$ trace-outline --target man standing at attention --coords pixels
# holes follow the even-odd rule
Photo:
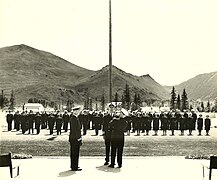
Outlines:
[[[73,109],[73,111],[71,115],[70,116],[70,132],[69,136],[70,148],[71,168],[72,171],[79,171],[83,170],[79,168],[78,164],[79,160],[79,156],[80,146],[82,145],[81,130],[81,125],[79,120],[77,116],[76,115],[75,111],[79,109]]]

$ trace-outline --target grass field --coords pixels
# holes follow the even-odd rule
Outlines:
[[[179,136],[179,132],[177,131],[175,136],[172,137],[168,135],[168,136],[136,136],[133,134],[125,137],[125,141],[124,154],[126,156],[176,156],[199,155],[204,155],[217,154],[217,143],[216,139],[217,135],[217,129],[212,127],[211,132],[211,136],[197,136],[197,132],[195,130],[193,136]],[[52,135],[47,134],[48,130],[44,130],[38,135],[22,135],[21,133],[13,132],[2,132],[1,137],[0,152],[3,153],[10,151],[15,154],[22,154],[20,153],[29,154],[35,156],[69,156],[69,150],[68,133],[64,133],[60,136]],[[83,144],[81,148],[81,156],[105,156],[105,149],[104,142],[102,136],[93,136],[94,131],[88,131],[88,135],[83,137]]]

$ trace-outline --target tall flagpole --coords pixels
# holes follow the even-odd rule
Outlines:
[[[109,79],[108,77],[109,81],[109,102],[112,102],[112,19],[111,4],[111,0],[109,0]]]

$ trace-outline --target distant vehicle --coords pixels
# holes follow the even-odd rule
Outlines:
[[[29,110],[33,111],[33,113],[39,112],[43,112],[45,110],[42,104],[38,103],[26,103],[28,104],[24,104],[24,109],[22,110],[29,112],[31,111]]]

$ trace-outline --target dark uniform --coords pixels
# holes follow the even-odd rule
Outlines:
[[[61,135],[62,121],[62,114],[58,113],[57,112],[56,119],[56,125],[57,135]]]
[[[12,129],[12,122],[14,118],[14,115],[10,113],[12,112],[10,110],[8,115],[7,113],[6,119],[8,126],[8,131],[11,131]]]
[[[158,114],[154,114],[153,117],[153,129],[155,133],[154,135],[157,136],[157,135],[159,128],[159,115]]]
[[[122,118],[121,118],[117,115],[115,115],[115,116],[111,122],[110,124],[111,130],[111,164],[108,166],[114,168],[115,162],[115,158],[117,153],[117,159],[118,167],[121,168],[122,166],[122,158],[124,143],[124,135],[125,129],[127,126],[127,122]]]
[[[34,131],[33,127],[34,125],[34,120],[35,116],[31,110],[30,112],[27,116],[28,122],[28,126],[29,134],[32,133],[33,135]]]
[[[54,134],[53,133],[54,126],[55,122],[55,117],[52,112],[48,117],[48,127],[50,131],[50,135]]]
[[[86,135],[88,127],[88,116],[86,112],[84,111],[80,114],[79,114],[78,118],[79,118],[81,125],[82,125],[83,135]]]
[[[66,133],[68,130],[69,116],[69,115],[66,111],[63,115],[63,129]]]
[[[102,129],[104,133],[103,133],[105,145],[106,156],[104,165],[108,165],[109,163],[109,161],[110,157],[109,159],[111,144],[111,136],[110,121],[112,120],[112,116],[109,114],[105,114],[103,118],[103,124],[102,122],[103,128],[104,129]]]
[[[19,111],[17,111],[14,115],[14,125],[16,130],[19,131],[20,129],[20,123],[21,117],[20,119],[21,115],[20,116]]]
[[[73,171],[77,171],[82,170],[78,168],[79,159],[79,155],[80,147],[82,143],[81,136],[81,126],[80,122],[76,116],[72,114],[71,113],[70,120],[70,133],[69,137],[70,147],[70,154],[71,164],[71,168]]]
[[[150,112],[147,117],[147,115],[143,118],[145,118],[145,125],[146,135],[149,135],[149,131],[150,131],[152,127],[151,126],[153,118],[153,116]]]
[[[41,129],[46,129],[47,127],[47,125],[48,121],[47,123],[48,119],[48,113],[47,115],[46,110],[41,116]]]
[[[172,133],[171,135],[174,136],[174,131],[177,130],[177,120],[175,114],[176,113],[172,113],[170,119],[169,118],[169,123],[170,129]]]
[[[128,117],[127,115],[125,118],[125,120],[127,123],[126,131],[128,136],[130,135],[131,127],[132,120],[132,116],[130,113]]]
[[[23,134],[27,131],[28,127],[28,120],[27,113],[26,112],[22,112],[21,117],[21,126],[22,134]]]
[[[36,133],[39,134],[40,132],[41,118],[41,116],[38,111],[35,116],[35,125]]]
[[[211,125],[211,121],[208,115],[207,115],[204,123],[205,125],[206,135],[209,136],[210,127]]]
[[[168,119],[166,114],[164,114],[162,115],[160,121],[161,119],[161,130],[163,130],[163,136],[167,135],[168,126],[169,124],[168,123]]]
[[[201,134],[201,132],[203,128],[203,119],[201,114],[200,114],[198,119],[197,120],[197,127],[199,135],[198,133],[199,137]]]
[[[95,130],[95,135],[97,136],[99,132],[100,129],[101,131],[102,116],[101,118],[100,114],[96,113],[93,118],[93,127]]]

